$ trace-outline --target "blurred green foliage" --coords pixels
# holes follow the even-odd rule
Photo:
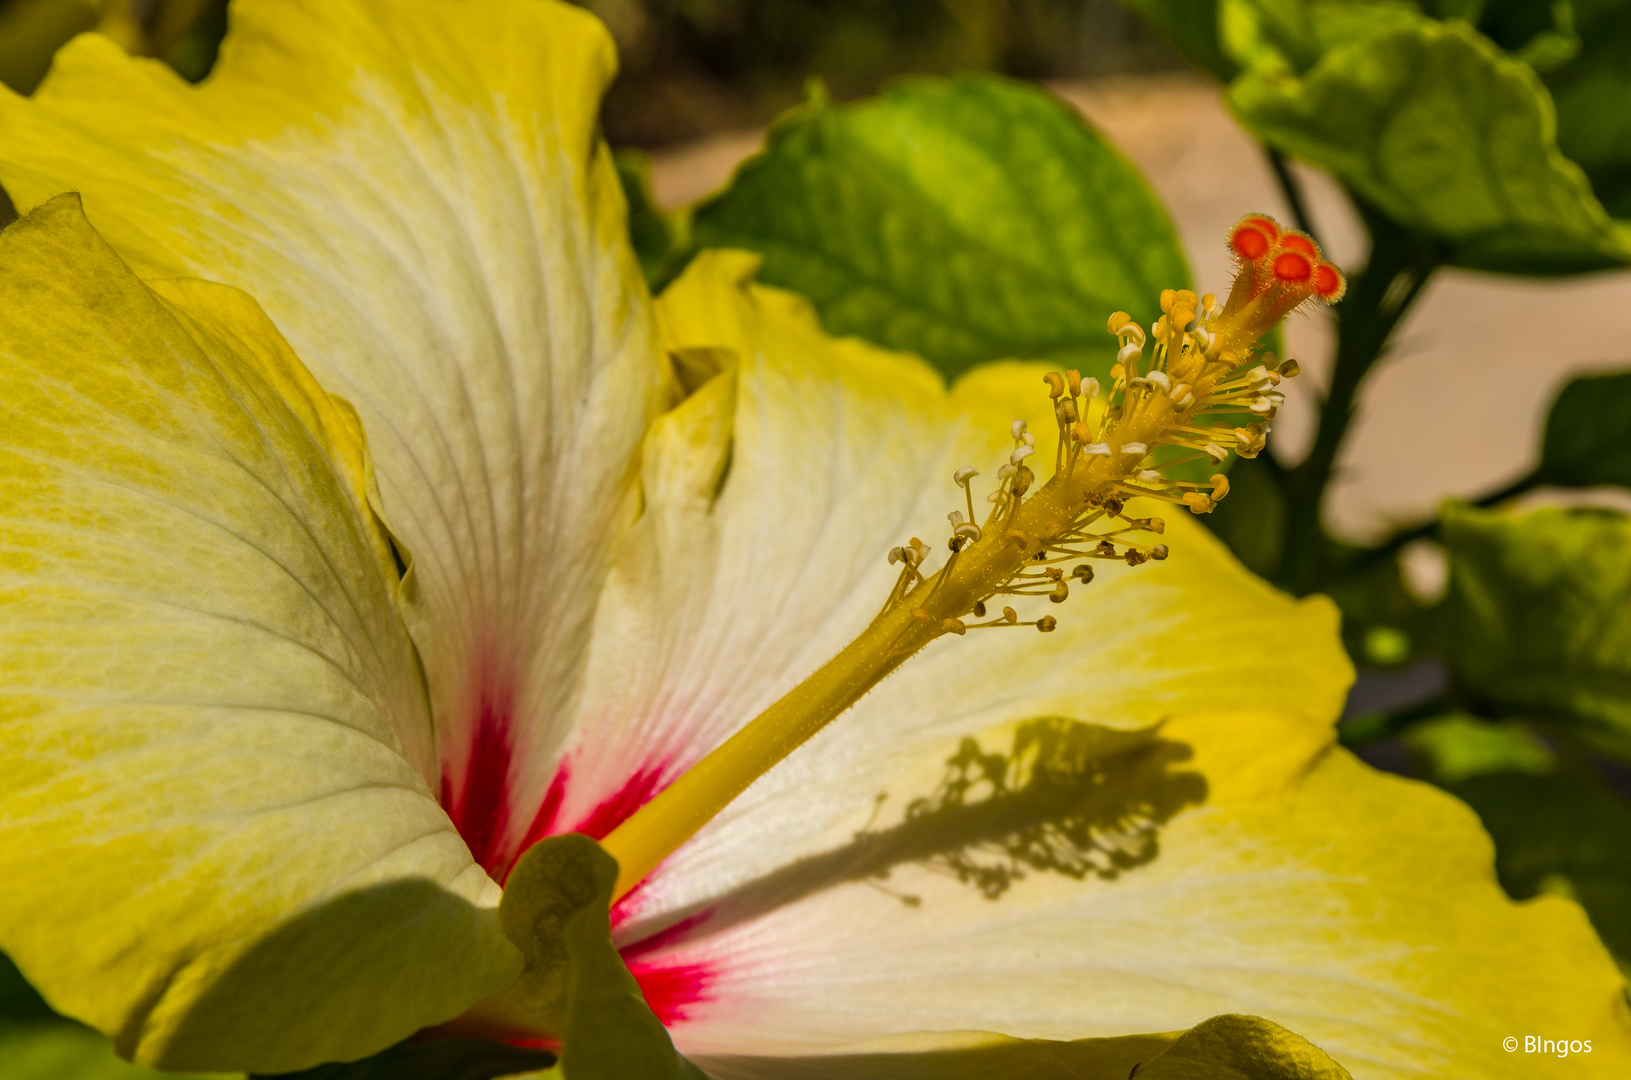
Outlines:
[[[185,77],[197,82],[209,71],[226,27],[226,0],[0,0],[0,82],[21,93],[31,93],[46,73],[55,50],[79,33],[95,30],[113,38],[133,54],[161,58]]]

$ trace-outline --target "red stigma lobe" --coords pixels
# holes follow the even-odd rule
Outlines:
[[[1275,276],[1282,281],[1293,284],[1299,284],[1307,282],[1313,274],[1314,264],[1306,254],[1298,251],[1282,251],[1274,257],[1273,268]]]
[[[1319,249],[1310,237],[1303,233],[1297,232],[1287,232],[1280,239],[1278,246],[1282,251],[1291,251],[1298,252],[1307,256],[1312,260],[1317,260],[1320,256]]]
[[[1314,290],[1329,303],[1339,300],[1345,291],[1345,281],[1342,274],[1335,266],[1322,262],[1315,267],[1313,278]]]
[[[1269,235],[1254,225],[1242,224],[1233,231],[1230,238],[1231,249],[1239,257],[1248,261],[1253,261],[1262,257],[1269,251],[1272,241]]]

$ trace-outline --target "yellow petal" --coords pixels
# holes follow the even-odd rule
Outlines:
[[[1293,602],[1250,577],[1195,523],[1169,515],[1166,563],[1107,569],[1058,608],[1058,631],[985,631],[937,641],[752,788],[666,862],[625,906],[617,937],[650,986],[666,971],[685,993],[668,1005],[676,1042],[688,1055],[795,1055],[907,1030],[992,1029],[1036,1039],[1182,1030],[1218,1013],[1250,1013],[1286,1026],[1362,1076],[1533,1076],[1536,1058],[1507,1055],[1499,1040],[1533,1026],[1599,1040],[1580,1068],[1615,1076],[1628,1050],[1617,972],[1573,904],[1512,905],[1495,885],[1487,841],[1467,809],[1432,789],[1375,774],[1329,744],[1349,672],[1328,602]],[[686,757],[715,743],[835,652],[871,618],[894,578],[884,552],[917,534],[942,551],[946,513],[962,501],[950,473],[966,462],[991,474],[1009,447],[1008,419],[1047,413],[1039,372],[1023,365],[997,366],[947,393],[919,361],[823,335],[806,305],[785,293],[743,284],[753,262],[734,255],[704,255],[658,304],[666,346],[721,373],[654,427],[645,462],[647,513],[619,557],[599,619],[585,705],[605,720],[605,745]],[[1080,766],[1014,823],[1001,804],[958,810],[990,794],[979,763],[1003,753],[1015,769],[1048,737]],[[956,774],[946,764],[973,735],[979,752]]]
[[[921,360],[824,335],[806,303],[789,293],[742,284],[754,265],[746,256],[707,252],[660,299],[664,344],[682,359],[740,357],[654,428],[645,449],[645,513],[619,556],[597,619],[575,766],[563,819],[571,822],[639,769],[674,774],[734,731],[846,645],[876,614],[898,573],[886,553],[916,534],[944,554],[948,512],[965,503],[951,475],[968,462],[985,471],[975,492],[1007,457],[1015,396],[1029,412],[1048,408],[1038,368],[1000,364],[979,384],[948,390]],[[746,881],[865,823],[875,794],[904,766],[940,753],[946,739],[1022,718],[1062,714],[1128,730],[1195,708],[1273,707],[1303,720],[1287,751],[1301,759],[1326,742],[1350,676],[1328,601],[1293,602],[1250,576],[1199,526],[1169,514],[1169,561],[1132,568],[1110,564],[1059,608],[1039,599],[1017,604],[1031,617],[1057,612],[1059,631],[989,630],[934,643],[730,808],[645,891],[680,905],[728,881]],[[823,814],[806,813],[789,795],[824,791]]]
[[[226,282],[254,294],[324,387],[356,405],[375,459],[387,520],[412,562],[409,623],[424,656],[451,803],[488,866],[506,864],[529,823],[500,798],[470,797],[472,773],[500,791],[508,778],[529,813],[550,777],[544,766],[564,733],[557,722],[578,675],[587,624],[614,528],[633,511],[631,481],[642,431],[665,394],[665,370],[651,344],[649,304],[626,235],[622,194],[596,122],[600,94],[616,67],[609,36],[582,10],[545,0],[237,0],[218,66],[202,86],[189,86],[160,64],[128,58],[104,38],[87,34],[66,47],[33,100],[0,93],[0,179],[23,209],[65,190],[82,191],[88,218],[143,276],[193,276]]]
[[[797,1056],[896,1031],[987,1027],[1022,1037],[1108,1036],[1174,1029],[1223,1011],[1259,1015],[1296,1032],[1361,1078],[1621,1076],[1631,1069],[1631,1026],[1619,973],[1576,904],[1556,898],[1513,904],[1494,882],[1490,843],[1468,808],[1429,786],[1376,773],[1339,749],[1318,756],[1306,778],[1274,795],[1235,779],[1243,744],[1272,755],[1295,722],[1271,715],[1238,714],[1174,718],[1157,735],[1161,756],[1105,762],[1108,779],[1095,781],[1089,769],[1058,793],[1051,811],[1020,799],[1006,804],[1014,832],[982,830],[979,806],[991,793],[977,784],[954,806],[943,758],[904,773],[886,787],[888,809],[860,835],[834,837],[831,849],[689,906],[684,941],[637,953],[649,967],[690,972],[698,993],[674,1033],[681,1050],[704,1061],[714,1055]],[[1569,1059],[1525,1051],[1525,1036],[1578,1041]],[[988,754],[1008,751],[1010,729],[977,740]],[[818,793],[806,792],[805,812],[819,814]],[[1088,841],[1070,830],[1086,821],[1094,825]],[[900,810],[923,798],[905,824]]]
[[[146,288],[88,226],[73,195],[49,202],[0,234],[0,600],[0,881],[0,945],[55,1006],[112,1036],[121,1054],[164,1067],[279,1072],[369,1054],[510,985],[521,962],[496,925],[497,888],[476,865],[432,795],[429,715],[414,655],[395,606],[396,574],[385,538],[367,507],[369,476],[356,418],[319,388],[252,301],[227,287],[187,281]]]

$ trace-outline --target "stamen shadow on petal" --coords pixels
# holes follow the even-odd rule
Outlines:
[[[883,829],[864,828],[845,846],[799,860],[687,910],[622,946],[626,958],[714,933],[839,884],[886,880],[893,869],[909,863],[952,875],[995,901],[1033,872],[1109,880],[1158,858],[1160,828],[1176,814],[1205,800],[1209,788],[1201,773],[1174,769],[1192,756],[1189,745],[1160,737],[1159,727],[1136,731],[1119,731],[1062,718],[1042,718],[1017,725],[1009,750],[987,751],[974,737],[963,740],[934,791],[909,801],[899,823]],[[913,907],[919,898],[892,893]]]

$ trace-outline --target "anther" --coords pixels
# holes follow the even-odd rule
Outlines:
[[[1230,487],[1228,478],[1225,474],[1217,473],[1208,478],[1212,486],[1212,498],[1214,502],[1220,501],[1228,494]]]
[[[1096,398],[1100,392],[1100,385],[1096,377],[1090,377],[1082,381],[1082,392],[1085,397],[1089,399]]]
[[[1282,363],[1279,369],[1279,373],[1283,378],[1288,379],[1296,377],[1300,372],[1300,364],[1294,359],[1290,359]]]
[[[1063,377],[1057,372],[1049,372],[1043,376],[1043,381],[1048,385],[1050,398],[1057,399],[1063,396],[1065,389],[1065,383]]]
[[[1140,457],[1145,456],[1148,452],[1148,448],[1146,444],[1142,442],[1130,442],[1122,444],[1121,451],[1122,455],[1135,455]]]
[[[1214,505],[1213,500],[1206,495],[1196,492],[1189,492],[1184,494],[1182,501],[1187,505],[1192,512],[1198,515],[1212,512]]]
[[[1018,545],[1022,550],[1029,546],[1029,538],[1023,531],[1017,530],[1008,530],[1004,535],[1004,539],[1010,542]]]
[[[982,536],[982,531],[979,526],[971,523],[965,523],[956,527],[954,531],[954,537],[971,542],[978,542]]]
[[[1111,451],[1109,443],[1091,443],[1084,447],[1084,453],[1091,455],[1111,456]]]
[[[1163,561],[1168,558],[1169,552],[1167,545],[1162,544],[1153,546],[1149,556],[1156,561]]]
[[[1142,350],[1140,346],[1129,343],[1118,351],[1116,359],[1119,364],[1125,365],[1130,362],[1137,362],[1142,356]]]
[[[1072,397],[1080,396],[1082,392],[1082,380],[1079,371],[1070,368],[1065,374],[1066,379],[1069,390]]]
[[[1144,521],[1144,529],[1159,535],[1164,533],[1164,519],[1157,517],[1152,517]]]
[[[954,618],[945,618],[941,625],[943,630],[947,632],[959,635],[966,634],[967,627],[960,619]]]
[[[1025,420],[1021,419],[1015,419],[1011,424],[1011,437],[1016,440],[1021,440],[1027,432],[1027,424]]]
[[[1051,616],[1044,616],[1035,623],[1039,632],[1046,633],[1054,631],[1058,625],[1056,619]]]
[[[987,612],[987,609],[984,601],[976,601],[973,606],[972,611],[973,615],[978,618],[984,618]]]
[[[1017,623],[1018,617],[1017,613],[1012,607],[1006,606],[1002,609],[1003,618],[1010,625]]]
[[[955,471],[953,479],[955,484],[966,489],[970,480],[974,477],[979,475],[979,472],[971,466],[966,465]]]
[[[1035,448],[1031,445],[1022,445],[1013,450],[1010,456],[1010,464],[1017,466],[1027,458],[1035,453]]]
[[[1074,567],[1072,571],[1072,577],[1078,580],[1084,585],[1091,582],[1094,578],[1094,569],[1090,564],[1082,563]]]
[[[1163,372],[1157,371],[1152,371],[1146,377],[1150,383],[1160,387],[1162,391],[1170,396],[1172,384],[1169,376]]]
[[[920,608],[915,608],[911,613],[913,618],[925,623],[929,623],[934,621],[932,616],[927,612]]]
[[[1156,483],[1162,481],[1162,475],[1160,471],[1151,469],[1140,470],[1136,475],[1138,480],[1144,483]]]
[[[1048,579],[1055,582],[1062,580],[1064,574],[1059,568],[1050,566],[1043,569],[1043,575]]]
[[[1017,470],[1011,489],[1013,496],[1023,496],[1034,481],[1034,472],[1022,464]]]
[[[1068,598],[1069,592],[1067,584],[1061,580],[1049,594],[1049,601],[1056,604],[1064,602]]]
[[[1226,458],[1228,453],[1225,449],[1213,442],[1207,442],[1203,447],[1203,451],[1210,457],[1215,464],[1223,462]]]

